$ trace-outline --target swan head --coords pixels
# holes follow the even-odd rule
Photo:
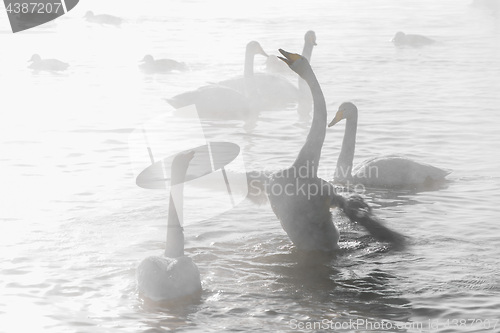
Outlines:
[[[292,53],[290,53],[279,48],[279,52],[284,56],[282,57],[277,57],[286,63],[292,70],[301,76],[303,76],[307,71],[311,71],[311,68],[306,58],[298,54]]]
[[[404,42],[406,36],[404,32],[398,31],[400,32],[397,32],[391,41],[392,42],[396,44],[400,43],[404,43]]]
[[[345,102],[340,105],[336,114],[333,120],[329,123],[328,127],[330,127],[334,125],[344,119],[350,119],[356,117],[357,117],[358,111],[357,107],[351,102]]]
[[[182,152],[177,154],[174,158],[172,162],[172,170],[171,168],[172,175],[172,179],[178,179],[183,177],[177,177],[183,175],[185,175],[186,171],[188,168],[189,164],[193,158],[196,152],[192,151],[188,151],[186,152]],[[175,185],[177,184],[173,184],[171,185]]]
[[[258,54],[268,57],[267,53],[263,50],[262,46],[256,41],[252,41],[248,43],[246,49],[248,54],[249,53],[250,53],[254,55]]]
[[[304,37],[305,42],[314,45],[312,46],[316,46],[317,45],[316,40],[316,36],[314,31],[310,30],[311,31],[307,31]]]
[[[27,61],[30,62],[37,62],[41,61],[41,57],[37,54],[33,54],[31,58]]]
[[[87,11],[84,17],[85,18],[90,18],[94,17],[94,13],[91,11]]]
[[[150,63],[154,62],[154,58],[151,55],[147,54],[149,55],[145,55],[143,59],[140,61],[146,63]]]

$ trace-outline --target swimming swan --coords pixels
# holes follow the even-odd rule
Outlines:
[[[391,41],[392,41],[394,45],[399,46],[404,46],[419,47],[432,44],[436,42],[432,39],[425,36],[413,34],[406,34],[400,31],[396,33],[396,34]]]
[[[298,81],[299,96],[298,107],[297,111],[299,115],[303,117],[308,116],[311,110],[312,106],[312,96],[306,82],[299,76]],[[307,31],[304,37],[304,47],[302,52],[302,56],[306,58],[310,64],[311,61],[313,47],[317,45],[316,40],[316,35],[314,31]]]
[[[256,100],[256,104],[254,107],[260,111],[267,110],[280,109],[298,101],[299,93],[297,88],[283,76],[263,73],[254,73],[253,71],[254,67],[253,58],[247,56],[245,57],[244,76],[222,81],[217,84],[228,87],[240,92],[241,93],[247,93],[248,87],[248,73],[251,73],[252,77],[252,97]]]
[[[170,59],[155,59],[150,55],[145,55],[141,62],[143,62],[139,66],[141,70],[142,70],[146,73],[150,74],[155,73],[167,73],[173,71],[183,71],[187,70],[186,64]]]
[[[266,60],[266,71],[270,73],[277,73],[282,74],[291,73],[289,67],[275,55],[270,55]],[[304,48],[302,54],[310,63],[311,61],[311,55],[313,46],[317,45],[316,40],[315,32],[311,30],[306,32],[304,36]]]
[[[62,71],[66,70],[69,66],[69,64],[56,59],[43,59],[37,54],[35,54],[27,61],[32,63],[27,67],[36,71]]]
[[[146,298],[156,302],[173,300],[182,298],[197,294],[201,291],[201,286],[200,275],[197,267],[191,259],[184,255],[184,240],[183,229],[179,220],[179,212],[182,212],[182,205],[183,185],[185,178],[187,168],[194,155],[194,151],[187,153],[181,153],[176,156],[172,162],[171,179],[171,186],[179,186],[176,198],[177,208],[174,204],[172,193],[170,195],[166,244],[164,256],[152,256],[144,259],[138,267],[137,272],[138,289],[140,294]]]
[[[427,187],[443,180],[450,172],[424,163],[417,162],[402,156],[394,155],[381,156],[369,159],[363,162],[352,169],[355,148],[358,114],[358,109],[352,102],[346,102],[341,104],[335,117],[328,126],[331,127],[343,119],[346,119],[346,124],[343,142],[341,151],[339,155],[334,176],[334,181],[338,183],[344,183],[349,182],[362,184],[369,187],[390,188],[398,188],[417,189],[422,186]]]
[[[402,236],[383,226],[372,214],[367,204],[358,196],[346,199],[336,193],[333,185],[317,176],[317,172],[322,148],[326,132],[327,118],[326,103],[320,86],[310,65],[305,57],[287,52],[280,49],[281,59],[307,82],[312,93],[314,106],[312,123],[305,143],[291,167],[271,174],[268,183],[266,191],[273,210],[280,221],[283,228],[297,249],[307,251],[322,251],[329,252],[338,249],[338,243],[340,235],[338,230],[332,221],[330,207],[340,207],[351,220],[359,222],[374,236],[381,240],[387,240],[397,243],[402,242]]]
[[[166,100],[170,105],[177,109],[193,104],[196,106],[197,110],[201,117],[206,118],[239,119],[245,119],[252,118],[258,109],[256,94],[256,90],[253,71],[254,56],[258,54],[268,57],[259,43],[255,41],[251,41],[246,45],[244,80],[241,82],[242,86],[240,90],[236,89],[220,84],[214,84],[202,87],[196,90],[186,92],[175,96]]]
[[[121,25],[122,21],[122,19],[118,17],[107,14],[100,14],[96,15],[91,11],[87,11],[84,17],[88,22],[100,24],[105,24],[117,26]]]

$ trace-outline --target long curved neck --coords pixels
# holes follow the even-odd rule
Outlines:
[[[353,115],[346,120],[346,124],[344,136],[341,151],[338,158],[335,173],[333,178],[337,181],[342,181],[349,180],[352,176],[352,172],[353,160],[355,152],[355,148],[357,128],[358,115],[356,111]]]
[[[306,58],[310,64],[310,62],[312,54],[312,52],[314,45],[313,43],[306,41],[305,41],[303,50],[302,52],[302,56]]]
[[[184,254],[184,236],[179,215],[182,219],[183,201],[183,189],[187,166],[181,168],[177,163],[176,165],[175,158],[172,165],[171,178],[171,189],[169,201],[169,205],[165,256],[173,258],[183,256]]]
[[[298,106],[297,110],[300,116],[304,117],[309,115],[311,108],[311,95],[310,91],[307,86],[307,83],[299,75],[298,81],[299,95]],[[306,58],[309,63],[312,56],[313,44],[305,40],[303,51],[302,52],[302,56]]]
[[[325,137],[326,131],[327,115],[325,99],[318,81],[312,69],[302,76],[309,86],[312,94],[314,106],[314,110],[312,122],[306,141],[293,165],[295,167],[305,166],[307,168],[309,177],[316,177],[323,144]]]
[[[246,97],[250,97],[255,96],[256,90],[256,86],[254,78],[254,58],[255,54],[250,50],[248,49],[246,50],[245,59],[244,73],[245,91]]]

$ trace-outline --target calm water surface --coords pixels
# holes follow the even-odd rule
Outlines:
[[[9,33],[6,15],[0,13],[0,83],[3,91],[0,101],[0,222],[0,332],[161,332],[170,330],[207,332],[234,331],[292,331],[300,325],[326,324],[347,326],[350,321],[364,320],[387,325],[374,331],[411,332],[500,332],[500,207],[497,202],[500,195],[500,18],[489,10],[470,6],[470,1],[312,1],[300,2],[252,1],[236,5],[231,2],[171,1],[167,5],[145,0],[140,5],[83,0],[72,12],[50,24],[16,35]],[[350,100],[358,105],[360,115],[355,163],[379,154],[398,153],[453,171],[444,189],[420,193],[371,191],[364,194],[390,227],[409,237],[409,247],[398,252],[374,240],[334,211],[335,221],[342,231],[341,250],[334,258],[315,258],[296,252],[268,205],[256,206],[246,201],[217,216],[209,195],[200,195],[198,208],[191,211],[193,222],[185,225],[186,250],[201,270],[203,292],[198,302],[165,307],[146,304],[137,296],[134,270],[144,257],[162,253],[166,230],[167,192],[141,189],[134,184],[138,164],[130,164],[130,134],[152,119],[181,124],[191,121],[177,117],[163,98],[241,73],[245,44],[257,39],[268,53],[275,54],[278,48],[300,53],[305,31],[315,29],[318,43],[311,62],[324,91],[330,120],[341,102]],[[203,123],[205,134],[216,140],[239,143],[247,170],[274,170],[291,165],[304,141],[309,125],[291,109],[264,113],[253,126],[236,121]],[[147,53],[185,61],[191,71],[166,75],[143,75],[136,65]],[[340,148],[344,123],[328,129],[321,161],[321,176],[330,180]],[[33,53],[70,62],[70,69],[65,74],[31,73],[26,62]],[[440,42],[421,49],[395,48],[389,41],[398,30],[426,35]],[[89,25],[81,18],[87,10],[112,13],[126,19],[121,28]],[[170,145],[192,143],[190,135],[174,126],[169,131]],[[257,70],[264,70],[264,58],[255,58]],[[358,326],[360,333],[371,327]]]

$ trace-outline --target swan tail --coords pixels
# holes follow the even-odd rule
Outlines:
[[[347,199],[339,195],[335,195],[336,204],[341,208],[344,213],[352,222],[356,222],[362,226],[377,240],[390,243],[398,247],[402,247],[405,243],[405,236],[384,226],[378,218],[372,213],[371,208],[363,199],[360,195],[353,195],[348,198]]]

